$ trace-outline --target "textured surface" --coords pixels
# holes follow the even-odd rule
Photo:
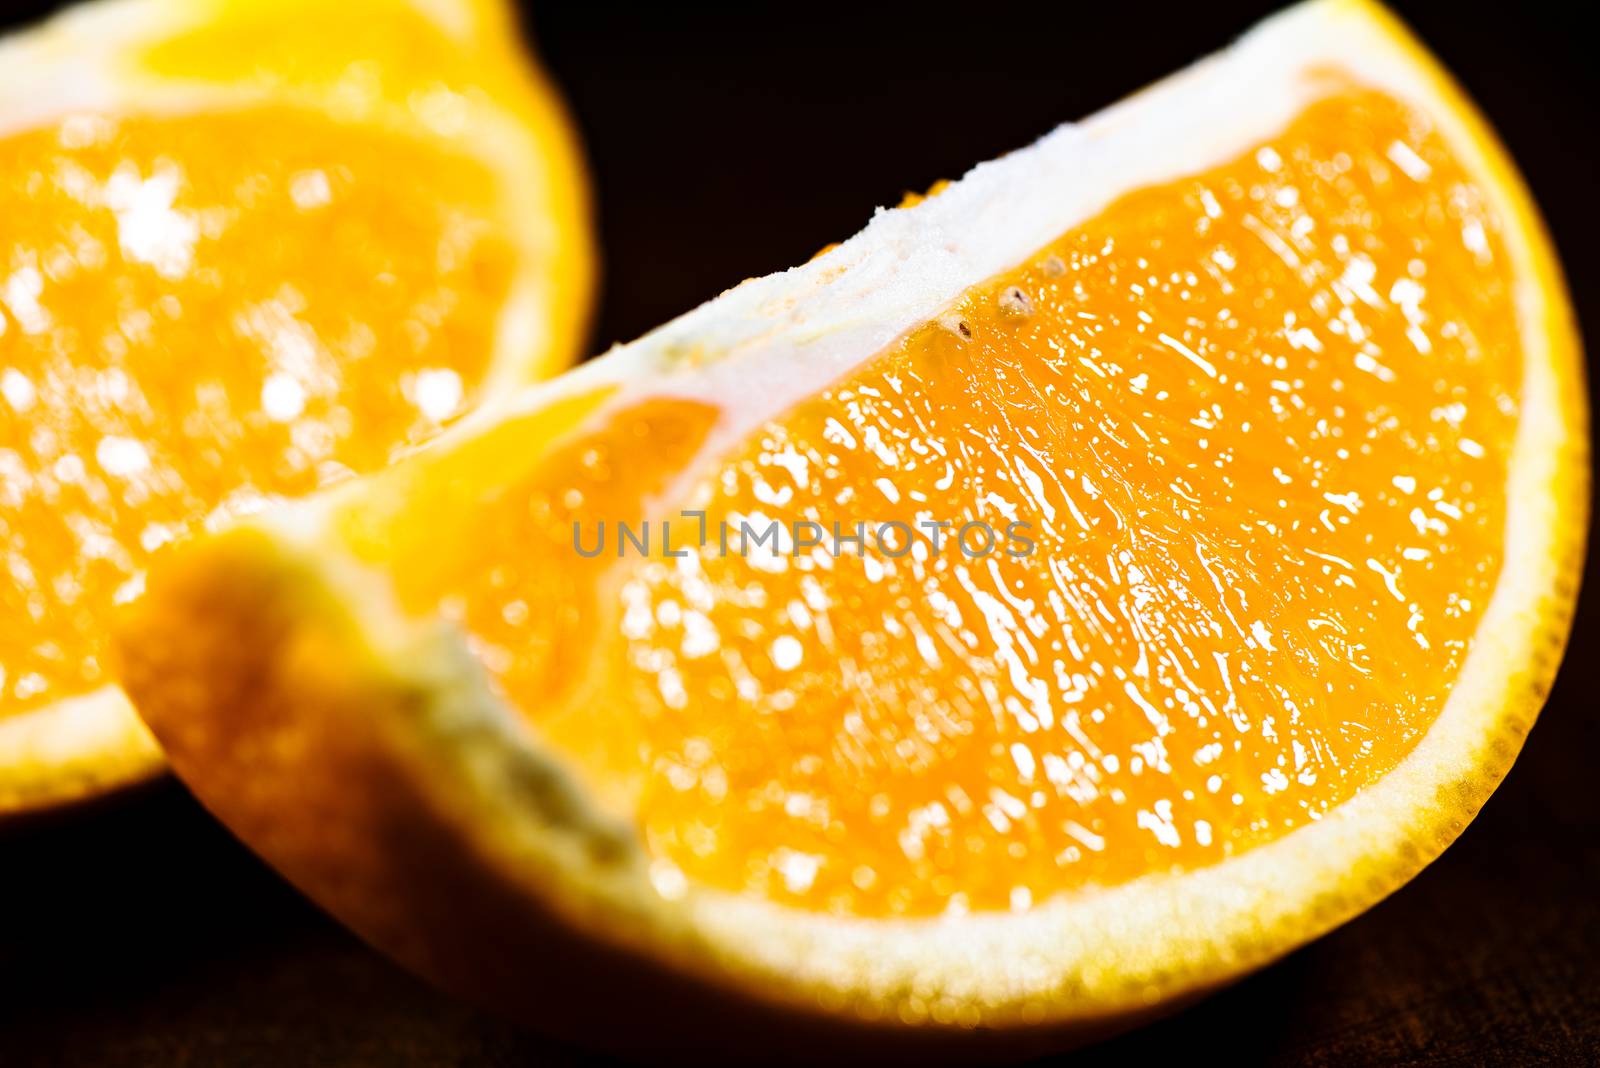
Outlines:
[[[1390,769],[1436,716],[1498,572],[1504,469],[1521,367],[1502,253],[1492,252],[1477,196],[1424,118],[1372,93],[1323,101],[1260,147],[1198,176],[1128,195],[819,397],[772,421],[706,475],[687,503],[717,522],[778,523],[819,550],[705,547],[693,557],[637,566],[620,594],[639,717],[606,729],[607,745],[638,736],[647,841],[696,880],[824,910],[876,915],[1026,907],[1064,889],[1212,862],[1306,824]]]
[[[613,294],[599,341],[630,337],[743,277],[804,259],[821,235],[850,233],[871,205],[1030,138],[1064,114],[1081,114],[1240,30],[1267,5],[1189,11],[1158,27],[1143,6],[1124,5],[1075,30],[1097,40],[1063,80],[1060,39],[1027,13],[977,21],[954,41],[947,29],[894,25],[882,37],[842,35],[839,20],[777,26],[710,16],[668,38],[605,13],[549,12],[542,35],[591,130],[608,209]],[[0,1063],[67,1065],[509,1065],[578,1063],[579,1058],[434,996],[341,933],[230,842],[177,790],[168,788],[0,837],[7,868],[0,901],[16,907],[0,936]],[[1599,677],[1585,655],[1600,639],[1593,607],[1585,605],[1560,685],[1516,769],[1460,843],[1390,902],[1277,966],[1162,1025],[1062,1063],[1113,1066],[1225,1046],[1244,1064],[1590,1064],[1596,1059],[1600,982],[1593,888],[1600,877],[1600,840],[1588,757],[1600,744],[1589,709]],[[1590,77],[1567,49],[1583,38],[1551,14],[1529,9],[1517,26],[1479,26],[1444,7],[1412,16],[1501,124],[1554,221],[1582,310],[1595,294],[1594,218],[1585,211],[1593,149],[1549,120],[1577,109],[1568,97]],[[858,157],[848,181],[815,154],[821,139]],[[826,47],[844,50],[825,87],[800,89]],[[727,162],[727,167],[654,169],[662,153]],[[926,71],[929,54],[960,62],[963,78]],[[967,129],[947,128],[952,107],[982,118]],[[686,63],[733,48],[726,61]]]
[[[137,593],[152,553],[205,524],[378,467],[398,448],[426,437],[470,400],[490,364],[497,318],[516,266],[516,250],[494,232],[494,179],[486,167],[380,131],[348,128],[306,112],[267,108],[173,120],[74,118],[0,140],[0,211],[12,220],[0,242],[0,528],[6,544],[0,608],[8,618],[31,620],[0,637],[0,716],[86,693],[105,684],[105,615]],[[254,147],[245,157],[216,147],[243,141]]]

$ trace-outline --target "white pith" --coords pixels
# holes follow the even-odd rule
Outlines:
[[[1484,768],[1496,780],[1510,760],[1494,754],[1508,733],[1518,742],[1536,708],[1522,691],[1539,683],[1539,643],[1547,643],[1570,547],[1573,454],[1582,433],[1560,391],[1577,373],[1570,353],[1551,351],[1550,336],[1567,328],[1556,269],[1516,177],[1429,62],[1364,5],[1322,0],[1279,15],[1226,51],[1076,126],[1064,127],[1029,148],[978,168],[939,195],[912,208],[881,212],[862,233],[803,267],[747,283],[641,339],[554,381],[480,413],[430,448],[445,448],[513,413],[609,384],[617,390],[595,419],[654,395],[705,400],[724,413],[704,453],[714,456],[765,420],[844,375],[912,329],[934,318],[968,287],[1012,267],[1131,188],[1165,181],[1233,159],[1282,128],[1328,86],[1313,73],[1326,65],[1426,111],[1491,200],[1521,284],[1517,297],[1524,347],[1523,416],[1510,462],[1503,571],[1456,686],[1432,728],[1394,771],[1319,821],[1213,867],[1057,897],[1024,912],[903,920],[842,919],[692,885],[669,901],[651,886],[642,848],[629,864],[595,868],[581,847],[582,827],[548,827],[518,808],[508,769],[518,761],[557,765],[519,715],[492,700],[451,716],[477,715],[494,725],[502,753],[457,753],[452,780],[419,771],[440,809],[455,812],[493,864],[594,932],[741,989],[800,1005],[869,1017],[997,1024],[1090,1018],[1124,1012],[1225,980],[1337,924],[1391,891],[1441,850],[1460,828],[1435,816],[1440,795],[1461,790],[1482,803]],[[330,500],[270,519],[280,538],[304,546],[323,544]],[[399,662],[416,648],[390,610],[371,607],[374,644]]]
[[[551,353],[549,268],[561,237],[544,206],[554,198],[541,147],[523,124],[482,97],[466,98],[448,127],[424,128],[415,112],[386,102],[339,100],[321,92],[285,90],[282,86],[166,80],[140,68],[136,59],[143,50],[215,20],[218,13],[203,0],[102,0],[66,10],[36,26],[0,39],[0,139],[48,125],[76,112],[121,116],[180,116],[285,104],[327,114],[336,120],[388,129],[409,137],[433,137],[446,149],[482,159],[501,178],[506,205],[502,231],[524,251],[499,316],[493,353],[482,389],[490,394],[530,380],[551,368],[530,365],[531,353],[545,359]],[[112,686],[13,716],[0,715],[0,813],[46,806],[154,775],[164,764],[157,745],[118,686]],[[395,0],[409,4],[470,49],[483,27],[483,10],[468,0]]]

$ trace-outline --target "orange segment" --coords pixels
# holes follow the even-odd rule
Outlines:
[[[51,777],[64,752],[77,764],[100,743],[52,735],[93,732],[54,706],[79,697],[120,703],[105,656],[111,612],[138,595],[153,555],[194,532],[384,465],[473,406],[494,383],[531,378],[572,355],[586,287],[580,192],[560,110],[522,64],[507,13],[496,5],[442,4],[435,14],[397,2],[288,5],[150,1],[40,31],[36,67],[26,37],[6,46],[21,62],[6,67],[36,79],[111,47],[91,68],[110,85],[100,106],[79,98],[0,136],[0,431],[0,619],[0,811],[94,788],[76,774]],[[108,47],[95,18],[136,23],[137,33]]]
[[[130,691],[188,783],[222,819],[336,915],[438,982],[582,1040],[686,1058],[726,1041],[741,1053],[841,1045],[857,1059],[1006,1056],[1087,1037],[1221,984],[1350,918],[1402,884],[1457,836],[1508,769],[1548,687],[1568,628],[1585,521],[1587,463],[1579,356],[1559,272],[1524,189],[1472,109],[1384,14],[1363,3],[1312,3],[1264,26],[1223,55],[893,212],[799,268],[747,284],[558,380],[480,412],[391,468],[175,552],[158,564],[119,644]],[[615,1034],[617,992],[655,1012],[649,1027]]]
[[[653,854],[694,881],[815,909],[874,916],[1022,907],[1066,890],[1213,862],[1316,819],[1397,764],[1440,711],[1498,574],[1507,456],[1516,425],[1521,346],[1497,221],[1423,113],[1355,88],[1319,103],[1236,161],[1124,197],[818,396],[771,420],[664,504],[659,495],[693,455],[705,417],[688,402],[652,402],[627,409],[488,497],[445,504],[424,492],[390,529],[410,532],[391,568],[406,609],[461,618],[501,691],[608,794],[623,793]],[[661,522],[679,505],[710,517],[708,544],[684,558],[665,559]],[[465,449],[429,477],[438,490],[483,478],[481,462]],[[616,529],[654,526],[650,560]],[[784,551],[750,541],[777,522]],[[697,520],[677,519],[678,546],[697,535]]]

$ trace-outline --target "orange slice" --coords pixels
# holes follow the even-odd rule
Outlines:
[[[1567,631],[1585,519],[1586,465],[1578,347],[1558,270],[1526,192],[1486,127],[1431,59],[1380,9],[1338,1],[1295,8],[1208,62],[948,186],[793,271],[751,282],[629,346],[475,417],[398,467],[174,555],[158,572],[124,640],[131,692],[187,782],[243,838],[367,938],[444,984],[593,1043],[651,1049],[813,1050],[818,1040],[943,1053],[1080,1039],[1234,978],[1347,919],[1402,884],[1460,832],[1508,768],[1549,684]],[[624,1005],[627,1034],[605,1024]]]
[[[74,10],[0,48],[0,413],[0,620],[0,814],[93,794],[158,771],[161,756],[108,673],[105,655],[113,606],[136,595],[151,554],[187,532],[383,465],[395,451],[430,436],[489,388],[537,378],[569,362],[579,348],[592,273],[584,183],[575,140],[553,92],[521,55],[510,14],[496,3],[126,0]]]

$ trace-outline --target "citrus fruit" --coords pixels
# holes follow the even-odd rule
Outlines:
[[[483,409],[399,465],[175,552],[159,565],[121,640],[129,688],[184,780],[247,842],[365,937],[446,986],[589,1042],[662,1051],[717,1048],[795,1057],[827,1041],[907,1055],[1081,1040],[1239,976],[1354,915],[1405,882],[1461,831],[1508,768],[1547,691],[1567,630],[1585,521],[1587,468],[1579,354],[1559,272],[1528,195],[1491,133],[1442,71],[1388,15],[1369,4],[1325,1],[1284,13],[1214,59],[942,188],[796,269],[753,282],[568,375]]]
[[[395,451],[426,438],[496,384],[526,381],[569,363],[581,343],[591,272],[587,209],[577,146],[554,94],[519,52],[510,13],[494,3],[126,0],[80,8],[0,44],[0,409],[0,620],[0,813],[41,807],[147,777],[162,766],[157,749],[108,673],[106,657],[113,606],[137,595],[150,555],[189,532],[384,464]]]

